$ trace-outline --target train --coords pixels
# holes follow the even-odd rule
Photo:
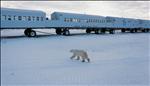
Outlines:
[[[84,29],[86,33],[90,33],[94,32],[96,34],[103,34],[107,32],[111,34],[114,34],[116,30],[119,30],[124,33],[125,32],[129,32],[133,33],[138,32],[150,32],[150,20],[139,19],[129,18],[116,17],[108,16],[91,15],[87,14],[72,13],[62,12],[52,12],[54,13],[50,14],[50,17],[47,17],[45,12],[38,10],[29,10],[23,9],[5,8],[1,8],[1,14],[0,18],[1,22],[1,26],[0,29],[25,29],[24,32],[25,36],[31,37],[35,37],[37,35],[35,29],[55,29],[56,34],[61,35],[66,35],[66,36],[70,35],[70,29]]]

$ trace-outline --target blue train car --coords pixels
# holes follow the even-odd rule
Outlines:
[[[45,13],[41,11],[29,10],[15,9],[5,8],[1,8],[1,29],[26,29],[25,31],[25,35],[30,36],[36,36],[36,35],[35,31],[31,30],[30,28],[34,29],[35,28],[43,28],[45,27],[44,24],[46,20],[46,13]]]
[[[35,29],[39,29],[52,28],[56,29],[56,34],[70,35],[69,29],[85,29],[87,34],[88,33],[95,32],[96,34],[110,32],[108,33],[112,34],[116,31],[114,30],[120,30],[123,32],[129,31],[133,33],[134,32],[142,31],[143,32],[149,32],[150,30],[150,20],[135,19],[129,18],[125,18],[106,16],[91,15],[83,14],[72,13],[60,12],[53,12],[50,17],[52,18],[50,19],[46,17],[46,13],[42,11],[34,10],[13,9],[10,8],[1,8],[1,17],[0,15],[1,21],[1,29],[25,29],[24,34],[29,37],[33,37],[36,36],[36,31],[32,30]]]
[[[134,32],[140,31],[147,32],[148,32],[150,28],[149,26],[150,24],[149,25],[149,20],[143,20],[139,21],[138,19],[126,18],[115,17],[105,16],[107,17],[103,16],[91,15],[83,14],[71,13],[57,12],[53,12],[51,16],[52,20],[59,21],[64,25],[66,25],[61,29],[66,28],[75,28],[86,29],[86,32],[89,33],[93,31],[97,34],[102,33],[106,33],[104,32],[109,31],[110,34],[113,34],[115,30],[121,30],[123,32],[127,31]],[[60,29],[58,29],[55,31],[59,33],[57,34],[61,34],[61,32],[64,32]],[[140,23],[141,22],[143,23]]]

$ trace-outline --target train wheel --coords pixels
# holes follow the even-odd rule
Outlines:
[[[109,30],[110,35],[111,34],[114,34],[115,33],[113,29],[111,30]]]
[[[25,36],[29,35],[28,34],[28,31],[26,29],[24,32]]]
[[[121,29],[121,31],[123,34],[126,30],[125,29]]]
[[[146,32],[146,30],[144,29],[142,29],[142,32]]]
[[[146,29],[146,32],[149,32],[149,29]]]
[[[30,28],[26,29],[24,32],[25,36],[29,36],[29,34],[31,30]]]
[[[56,29],[56,34],[61,35],[62,33],[62,29]]]
[[[137,29],[133,30],[136,32],[137,32]]]
[[[99,35],[101,32],[99,28],[97,32],[98,32]]]
[[[29,33],[29,37],[35,37],[36,36],[36,32],[33,30],[32,29]]]
[[[90,29],[86,29],[86,33],[91,33],[91,30]]]
[[[70,31],[68,29],[64,29],[63,31],[63,35],[68,36],[70,35]]]
[[[101,33],[104,34],[105,34],[106,30],[105,29],[101,29]]]
[[[132,29],[131,28],[130,33],[134,33],[134,29]]]
[[[97,28],[95,31],[95,34],[99,34],[100,32],[99,28],[98,30]]]

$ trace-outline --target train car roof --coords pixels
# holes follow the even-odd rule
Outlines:
[[[132,18],[128,18],[120,17],[106,16],[95,15],[89,14],[85,14],[75,13],[61,12],[54,12],[51,14],[57,14],[55,15],[60,14],[64,15],[62,14],[69,16],[74,16],[75,15],[84,17],[88,16],[89,18],[89,16],[91,17],[95,17],[98,18],[96,17],[106,18],[119,19],[125,20],[123,19],[128,20],[138,20],[140,19]],[[150,21],[150,20],[144,20],[146,21]],[[141,19],[139,20],[143,20],[145,19]]]
[[[88,14],[86,14],[74,13],[62,12],[54,12],[51,14],[62,14],[75,16],[74,15],[82,16],[86,16],[99,17],[104,17],[106,16],[94,15],[90,14],[92,15]]]
[[[136,21],[140,20],[145,21],[150,21],[150,20],[143,19],[131,18],[119,17],[107,16],[105,17],[112,18],[121,19],[125,20],[123,19],[128,20],[135,20],[133,21],[138,20]]]
[[[46,15],[46,13],[42,11],[36,10],[29,10],[19,9],[5,8],[1,8],[1,13],[3,14],[7,14],[14,13],[12,14],[22,13],[23,16],[24,13],[27,14],[40,15]]]

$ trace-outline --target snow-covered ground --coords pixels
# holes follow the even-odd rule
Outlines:
[[[150,54],[150,33],[137,33],[133,34],[129,33],[122,34],[121,32],[116,34],[108,34],[102,35],[90,34],[84,35],[62,36],[51,36],[32,38],[25,37],[21,38],[12,38],[14,39],[5,38],[1,39],[1,86],[10,85],[28,85],[32,86],[32,85],[36,86],[38,85],[42,86],[46,85],[51,86],[106,86],[132,86],[136,85],[141,86],[149,86],[150,84],[149,64]],[[84,63],[80,61],[75,60],[71,60],[72,53],[68,52],[72,49],[82,49],[88,52],[89,58],[90,56],[91,62],[89,63]],[[2,35],[6,35],[10,31],[2,31]],[[15,32],[15,36],[16,35],[21,33]]]

